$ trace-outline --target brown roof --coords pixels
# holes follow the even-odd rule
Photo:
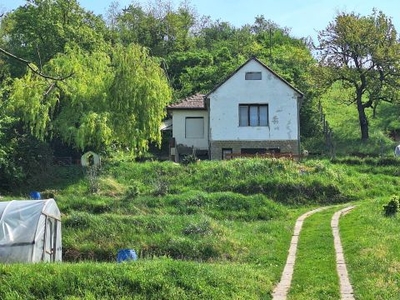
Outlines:
[[[179,102],[172,104],[168,106],[168,109],[206,109],[204,101],[204,94],[198,94],[200,93],[193,95],[179,101]]]

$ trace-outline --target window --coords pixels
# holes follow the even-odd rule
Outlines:
[[[226,156],[231,154],[234,152],[232,152],[232,148],[222,148],[222,159],[232,158],[229,156],[228,157]]]
[[[185,122],[185,138],[204,138],[204,118],[202,117],[186,117]]]
[[[246,72],[245,75],[245,80],[261,80],[262,78],[262,73],[260,72]]]
[[[280,153],[281,151],[279,147],[271,147],[273,148],[269,148],[267,149],[269,153]]]
[[[264,154],[266,153],[266,149],[264,148],[241,148],[241,154]]]
[[[239,107],[239,126],[268,126],[268,105],[266,104],[240,104]]]

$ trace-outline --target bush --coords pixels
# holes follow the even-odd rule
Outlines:
[[[154,186],[152,194],[155,196],[164,196],[168,194],[169,190],[169,186],[168,182],[164,179],[160,177],[157,177],[153,182],[153,186]]]
[[[186,155],[182,160],[181,164],[182,163],[184,165],[188,165],[194,163],[195,163],[199,160],[198,159],[195,155]]]
[[[391,200],[387,203],[389,204],[383,206],[384,210],[384,215],[388,217],[396,215],[399,209],[399,197],[395,196],[392,196]]]
[[[53,177],[52,169],[53,153],[49,146],[44,142],[38,140],[28,134],[20,133],[18,129],[11,127],[8,133],[3,135],[0,131],[0,189],[12,191],[18,190],[25,191],[33,188],[37,190],[43,188]]]
[[[162,168],[155,170],[155,177],[153,180],[153,188],[152,195],[157,196],[164,196],[168,194],[169,190],[169,184],[168,179],[169,175],[168,171]]]
[[[210,220],[202,220],[201,222],[191,223],[186,226],[183,230],[182,233],[185,235],[205,235],[212,234],[212,230],[210,222]]]
[[[140,184],[137,182],[133,182],[128,188],[125,193],[125,199],[135,199],[139,194],[140,196],[140,187],[139,189]]]

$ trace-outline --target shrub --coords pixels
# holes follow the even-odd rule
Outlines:
[[[387,203],[389,204],[383,206],[384,210],[384,213],[387,217],[396,215],[399,209],[399,197],[395,196],[392,196],[391,200]]]
[[[204,235],[211,234],[212,232],[212,230],[211,225],[209,220],[202,220],[201,222],[191,223],[189,224],[184,228],[182,233],[185,235]]]
[[[132,182],[132,183],[128,188],[125,193],[125,199],[133,199],[140,195],[140,190],[139,185],[141,185],[137,182]]]
[[[162,178],[159,177],[154,180],[153,185],[154,186],[152,194],[155,196],[164,196],[168,194],[169,190],[169,186],[167,181]]]
[[[163,196],[167,195],[169,191],[169,187],[168,178],[169,175],[167,171],[162,169],[160,169],[156,171],[156,176],[153,181],[153,190],[152,194],[155,196]]]
[[[12,191],[21,190],[21,191],[28,190],[33,188],[37,190],[43,188],[54,175],[52,171],[53,152],[46,143],[38,140],[28,134],[19,132],[20,130],[10,125],[6,133],[0,131],[0,189]]]
[[[188,165],[194,163],[195,163],[199,160],[198,159],[195,155],[186,155],[182,160],[181,164],[182,163],[184,165]]]

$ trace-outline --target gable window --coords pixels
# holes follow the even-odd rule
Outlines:
[[[246,72],[245,75],[245,80],[261,80],[262,78],[262,73],[260,72]]]
[[[268,126],[268,104],[240,104],[239,107],[239,126]]]
[[[185,122],[185,138],[204,138],[204,118],[202,117],[186,117]]]

